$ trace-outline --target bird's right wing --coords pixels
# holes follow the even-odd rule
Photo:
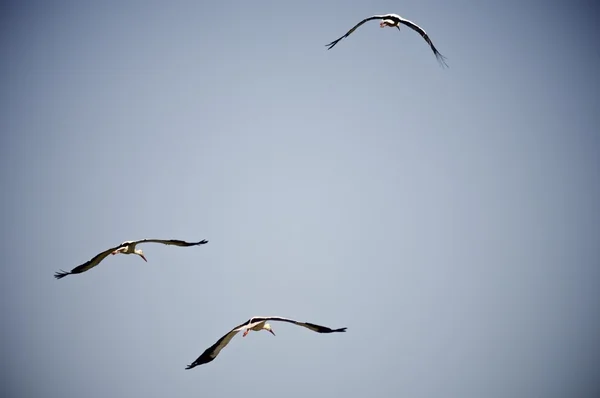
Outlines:
[[[397,18],[397,21],[409,27],[415,31],[420,34],[430,47],[439,62],[443,66],[448,67],[446,61],[446,57],[441,54],[437,49],[428,35],[424,29],[415,23],[409,20],[402,18]]]
[[[315,332],[320,333],[324,333],[345,332],[347,328],[332,329],[328,327],[310,323],[306,322],[302,322],[287,318],[275,316],[271,316],[267,317],[253,317],[248,323],[254,324],[258,322],[267,321],[278,321],[290,323],[307,328]]]
[[[239,331],[238,329],[244,325],[240,325],[232,330],[228,333],[222,337],[214,344],[210,347],[205,350],[196,360],[185,368],[186,370],[191,369],[199,365],[205,364],[215,359],[219,353],[231,340]]]
[[[338,42],[347,37],[351,34],[359,27],[363,24],[369,21],[376,19],[384,19],[388,16],[386,15],[374,15],[372,16],[364,19],[357,24],[341,37],[337,39],[326,45],[328,48],[328,50],[334,47]]]
[[[208,241],[207,240],[203,240],[198,242],[187,242],[182,240],[170,239],[172,240],[154,239],[142,239],[135,242],[136,244],[143,243],[159,243],[167,245],[174,245],[182,247],[186,247],[200,245],[208,243]]]
[[[108,249],[105,251],[100,253],[94,257],[90,260],[74,268],[69,272],[61,270],[55,273],[55,278],[60,279],[68,275],[72,274],[76,274],[84,272],[96,266],[115,250],[123,246],[125,244],[121,244],[121,245]]]

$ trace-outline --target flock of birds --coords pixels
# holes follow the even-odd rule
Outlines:
[[[318,333],[334,333],[346,331],[346,327],[334,329],[328,327],[306,322],[302,322],[287,318],[276,316],[256,316],[235,327],[208,348],[193,362],[184,369],[189,369],[213,361],[224,347],[230,342],[237,333],[244,331],[243,338],[251,331],[257,331],[265,330],[275,335],[274,331],[268,321],[277,321],[290,323],[301,326]],[[196,242],[188,242],[180,240],[145,239],[134,241],[126,241],[115,247],[110,248],[98,254],[88,261],[67,272],[62,270],[55,273],[55,278],[61,279],[69,275],[79,274],[87,271],[98,265],[109,255],[124,254],[134,254],[140,256],[143,260],[147,261],[142,249],[135,248],[142,243],[158,243],[183,247],[197,246],[207,244],[207,239]],[[444,56],[438,51],[425,31],[416,24],[395,14],[387,14],[383,15],[374,15],[364,19],[351,28],[346,34],[326,45],[331,50],[338,42],[352,34],[358,27],[371,20],[381,20],[380,27],[396,27],[399,31],[401,24],[409,27],[419,33],[428,44],[441,65],[447,67]]]

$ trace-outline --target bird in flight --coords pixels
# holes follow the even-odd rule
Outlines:
[[[55,273],[55,278],[60,279],[68,275],[82,273],[96,266],[109,255],[122,254],[135,254],[140,256],[144,261],[148,262],[141,248],[136,250],[136,246],[141,243],[159,243],[167,245],[173,245],[183,247],[202,245],[208,243],[208,241],[204,240],[197,242],[188,242],[180,240],[141,239],[143,240],[131,241],[126,241],[117,246],[100,253],[88,261],[74,268],[69,272],[61,270]]]
[[[328,327],[318,325],[306,322],[302,322],[286,318],[275,316],[262,317],[256,316],[236,327],[222,337],[214,344],[208,348],[192,363],[184,369],[191,369],[199,365],[205,364],[214,360],[222,349],[226,346],[237,333],[244,330],[243,337],[245,337],[251,330],[254,331],[266,330],[275,336],[275,334],[271,326],[267,321],[278,321],[292,323],[296,325],[304,327],[318,333],[326,333],[345,332],[347,328],[332,329]]]
[[[395,27],[400,31],[400,24],[406,25],[420,34],[429,45],[442,66],[448,66],[445,61],[446,58],[438,51],[425,31],[421,27],[409,20],[403,18],[396,14],[386,14],[384,15],[374,15],[364,19],[357,24],[346,33],[346,34],[326,45],[328,50],[332,48],[341,40],[347,37],[355,31],[360,26],[369,21],[377,19],[382,20],[380,23],[380,28],[391,27]]]

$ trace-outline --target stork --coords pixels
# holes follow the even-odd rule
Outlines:
[[[318,333],[327,333],[346,332],[346,327],[335,329],[306,322],[302,322],[286,318],[275,316],[270,316],[264,317],[256,316],[236,327],[220,338],[217,342],[207,349],[192,363],[184,369],[191,369],[199,365],[205,364],[214,360],[222,349],[226,346],[237,333],[244,330],[243,337],[246,337],[251,330],[255,331],[265,330],[276,336],[268,321],[278,321],[292,323],[298,326],[304,327]]]
[[[188,242],[180,240],[143,239],[135,241],[126,241],[115,247],[106,250],[100,253],[88,261],[74,268],[69,272],[61,270],[55,273],[55,278],[60,279],[68,275],[82,273],[96,266],[109,255],[124,254],[135,254],[141,257],[145,261],[147,261],[142,249],[136,249],[136,246],[141,243],[159,243],[167,245],[173,245],[183,247],[195,246],[208,243],[208,241],[204,240],[197,242]]]
[[[442,66],[448,66],[445,61],[446,58],[438,51],[425,31],[425,30],[413,22],[402,17],[396,14],[387,14],[383,15],[374,15],[364,19],[357,24],[346,33],[346,34],[326,45],[330,51],[339,41],[353,33],[358,27],[369,21],[377,19],[381,20],[380,24],[380,28],[391,27],[396,27],[400,32],[400,24],[406,25],[420,34],[429,45]]]

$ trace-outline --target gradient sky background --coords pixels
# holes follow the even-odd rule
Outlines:
[[[214,1],[2,2],[0,13],[1,243],[2,397],[305,397],[592,397],[600,392],[600,204],[600,59],[598,9],[592,2],[450,1]],[[279,315],[334,327],[349,327],[346,334],[321,335],[287,324],[273,324],[277,337],[264,332],[235,338],[213,363],[187,371],[183,368],[231,328],[254,315]],[[145,244],[148,264],[133,256],[112,256],[93,270],[57,281],[52,276],[59,269],[69,270],[116,243],[145,237],[211,241],[193,249]],[[367,15],[396,12],[424,27],[451,67],[443,70],[424,41],[412,30],[379,29],[377,21],[366,24],[329,52],[325,46]]]

